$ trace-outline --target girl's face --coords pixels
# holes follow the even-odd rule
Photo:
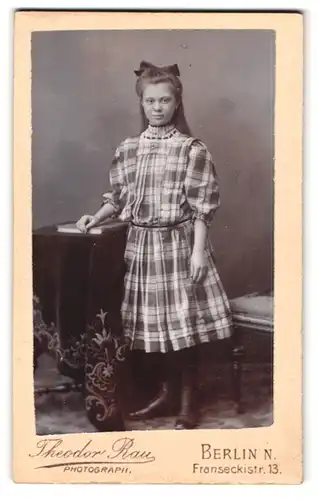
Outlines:
[[[149,84],[145,86],[141,102],[146,116],[150,124],[156,126],[164,125],[170,122],[178,105],[176,98],[172,91],[171,85],[167,82],[163,83]]]

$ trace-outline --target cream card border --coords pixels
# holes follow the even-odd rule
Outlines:
[[[146,13],[18,12],[15,17],[14,62],[14,400],[13,404],[14,430],[14,477],[17,482],[119,482],[144,483],[300,483],[302,476],[302,445],[301,416],[302,370],[301,319],[302,260],[301,246],[302,224],[302,109],[303,19],[301,14],[241,13]],[[275,318],[274,375],[274,423],[271,427],[234,430],[157,431],[118,433],[101,433],[52,436],[63,439],[63,448],[77,450],[91,440],[90,448],[97,450],[111,447],[117,438],[134,439],[134,449],[149,451],[156,459],[148,464],[131,466],[129,475],[119,471],[114,474],[68,473],[59,468],[36,468],[45,464],[42,457],[29,457],[37,453],[37,443],[45,437],[35,435],[35,425],[33,391],[31,221],[31,35],[32,31],[69,30],[84,30],[108,29],[247,29],[274,30],[276,34],[275,167]],[[209,443],[215,448],[258,449],[260,464],[276,463],[280,469],[278,474],[193,474],[193,463],[205,466],[232,464],[202,459],[202,443]],[[271,449],[274,458],[270,461],[264,459],[264,449]],[[51,459],[50,464],[58,463],[59,459]]]

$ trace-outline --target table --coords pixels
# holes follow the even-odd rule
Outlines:
[[[73,379],[74,383],[64,390],[73,389],[82,390],[88,417],[98,431],[113,431],[124,430],[124,426],[120,404],[119,383],[127,349],[122,336],[120,313],[123,289],[123,280],[125,271],[124,258],[127,224],[117,221],[104,234],[68,234],[58,232],[55,226],[44,227],[33,231],[33,310],[34,332],[34,369],[36,370],[38,356],[44,351],[48,351],[56,358],[59,371]]]

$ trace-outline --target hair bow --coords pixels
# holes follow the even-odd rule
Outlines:
[[[159,71],[163,73],[169,73],[174,75],[175,76],[180,76],[180,73],[179,68],[177,64],[161,67],[156,66],[150,63],[145,61],[140,61],[140,66],[138,70],[134,70],[135,73],[138,77],[142,75],[144,71],[148,70],[150,69]]]

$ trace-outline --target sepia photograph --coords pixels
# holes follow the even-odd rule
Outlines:
[[[15,25],[14,80],[14,407],[14,481],[34,483],[299,484],[302,480],[302,337],[301,314],[302,268],[302,16],[297,14],[132,12],[17,12]]]
[[[32,238],[34,350],[34,398],[37,435],[132,430],[239,429],[271,426],[273,422],[273,302],[274,298],[273,269],[275,38],[274,30],[99,30],[33,32],[31,42],[32,86]]]

